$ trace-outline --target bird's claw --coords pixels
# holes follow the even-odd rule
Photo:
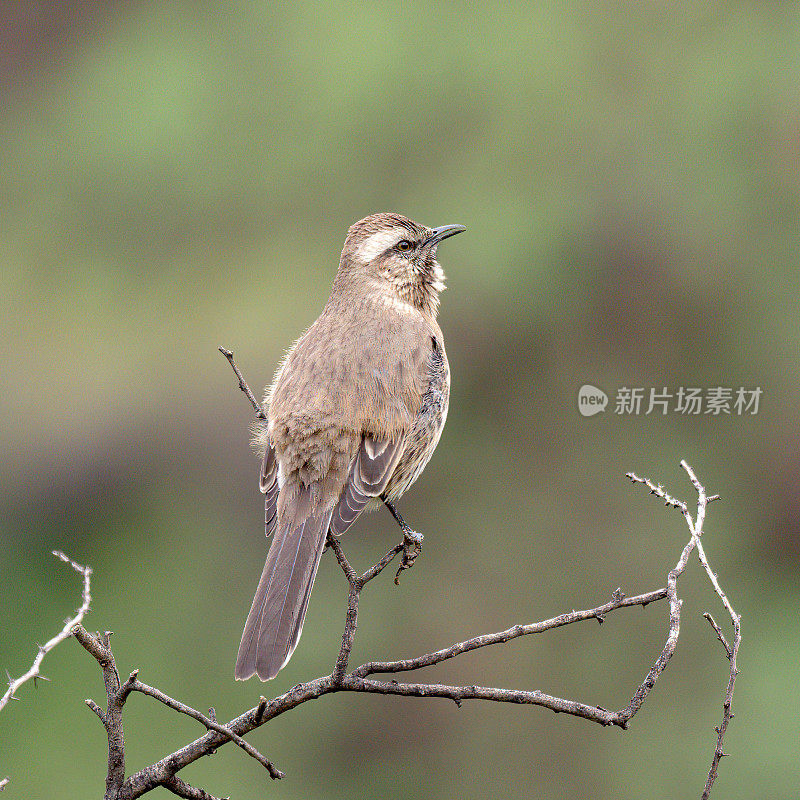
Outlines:
[[[403,531],[404,536],[403,541],[403,554],[401,562],[394,579],[395,585],[399,585],[399,579],[400,575],[403,571],[412,567],[422,550],[422,545],[423,535],[408,528]]]

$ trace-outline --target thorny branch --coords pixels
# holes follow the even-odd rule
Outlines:
[[[136,671],[121,685],[108,641],[109,635],[92,637],[79,626],[74,635],[102,666],[108,694],[108,710],[104,711],[91,701],[87,701],[109,732],[109,777],[106,800],[133,800],[159,785],[182,797],[216,799],[205,791],[188,785],[177,777],[177,772],[232,740],[265,767],[272,778],[282,777],[282,773],[240,737],[310,700],[341,691],[450,699],[459,706],[466,700],[484,700],[541,706],[557,713],[567,713],[603,725],[626,729],[665,669],[678,643],[682,602],[677,595],[677,583],[695,549],[705,569],[707,562],[700,540],[707,504],[711,501],[685,464],[685,468],[698,492],[697,514],[693,518],[686,504],[671,497],[662,488],[631,473],[629,479],[646,484],[652,493],[683,513],[690,528],[690,537],[673,569],[668,573],[666,587],[628,598],[617,588],[609,601],[594,608],[570,612],[545,620],[475,637],[424,655],[402,660],[368,662],[350,670],[349,660],[356,634],[360,596],[367,584],[377,577],[404,550],[405,542],[396,545],[371,567],[361,574],[350,564],[337,538],[329,535],[328,542],[348,583],[349,589],[342,642],[332,672],[327,675],[296,686],[269,701],[262,697],[256,706],[222,726],[197,711],[140,682]],[[556,697],[538,690],[378,680],[369,677],[378,673],[394,674],[432,666],[470,651],[591,619],[602,622],[607,615],[619,609],[646,605],[666,598],[670,604],[667,642],[627,705],[616,712],[574,700]],[[121,716],[115,719],[129,693],[138,691],[200,721],[207,729],[206,734],[125,780]],[[718,752],[722,753],[722,739],[730,717],[730,706],[739,638],[737,616],[734,643],[729,653],[733,664],[722,726],[718,727]],[[720,756],[715,754],[705,797],[715,778]],[[720,629],[717,636],[726,644]]]
[[[710,568],[701,541],[707,505],[712,500],[685,461],[681,464],[699,494],[694,518],[686,504],[670,496],[660,487],[629,472],[630,480],[644,484],[667,505],[682,511],[691,533],[675,567],[668,573],[666,587],[627,598],[620,589],[614,591],[609,601],[591,609],[572,611],[550,619],[475,637],[411,659],[367,662],[349,671],[349,660],[356,634],[360,592],[410,545],[406,538],[363,573],[358,573],[348,561],[337,539],[329,535],[328,542],[348,582],[349,590],[342,642],[331,674],[298,685],[271,700],[261,697],[257,705],[224,725],[177,701],[138,680],[138,669],[121,683],[110,644],[110,633],[90,635],[79,624],[73,628],[76,639],[100,664],[106,688],[107,706],[105,711],[91,700],[85,701],[106,727],[108,739],[108,767],[105,800],[133,800],[160,786],[181,797],[202,800],[219,800],[204,790],[191,786],[176,775],[187,766],[232,741],[265,767],[271,778],[280,778],[284,775],[241,737],[280,715],[320,696],[343,691],[452,699],[459,707],[464,700],[485,700],[542,706],[555,712],[571,714],[605,726],[613,725],[626,730],[666,667],[678,643],[682,602],[677,593],[677,584],[694,550],[730,616],[734,627],[733,645],[729,645],[713,618],[707,615],[731,663],[722,723],[717,729],[717,746],[702,798],[707,798],[717,774],[723,740],[730,718],[740,636],[740,621]],[[665,645],[627,705],[618,711],[553,696],[538,690],[509,689],[471,685],[451,685],[374,680],[368,677],[377,673],[393,674],[428,667],[470,651],[594,618],[601,624],[607,615],[619,609],[646,605],[667,598],[669,605],[668,633]],[[205,726],[206,734],[126,778],[122,710],[131,692],[145,694],[175,710],[193,717]],[[231,352],[220,347],[239,379],[240,385],[262,420],[264,415],[237,368]]]
[[[13,679],[8,674],[8,688],[0,699],[0,711],[4,708],[10,700],[17,700],[16,692],[28,680],[33,679],[35,686],[38,679],[47,681],[50,679],[41,674],[40,667],[46,654],[50,652],[56,645],[70,637],[73,626],[82,621],[86,613],[90,610],[91,596],[91,577],[92,571],[90,567],[81,565],[67,557],[63,552],[55,550],[51,554],[68,564],[83,577],[82,603],[73,617],[67,618],[63,627],[58,633],[43,645],[38,645],[38,651],[29,669],[17,679]],[[7,777],[0,780],[0,792],[11,782]]]
[[[0,711],[4,708],[10,700],[16,700],[16,692],[22,684],[32,679],[50,680],[40,673],[40,667],[45,655],[61,642],[69,638],[74,625],[81,622],[89,610],[91,601],[91,585],[90,580],[92,572],[91,567],[85,567],[73,561],[62,552],[55,550],[52,554],[69,565],[83,577],[82,603],[73,617],[68,618],[59,633],[43,645],[39,645],[37,654],[30,668],[17,679],[11,679],[9,674],[8,688],[0,699]]]
[[[208,755],[232,739],[265,767],[273,778],[284,777],[281,772],[241,737],[289,710],[324,695],[343,691],[451,699],[460,707],[463,700],[476,699],[535,705],[584,718],[602,725],[615,725],[624,728],[637,709],[615,712],[579,702],[556,697],[537,690],[515,690],[474,685],[464,686],[374,680],[367,677],[376,673],[395,673],[429,666],[473,650],[589,619],[603,620],[607,614],[621,608],[647,605],[668,596],[665,588],[627,599],[620,590],[614,592],[610,601],[595,608],[570,612],[548,620],[477,637],[413,659],[365,663],[348,673],[348,663],[356,633],[359,597],[366,584],[378,576],[403,550],[402,542],[391,549],[372,567],[360,574],[351,566],[337,539],[330,535],[329,543],[350,585],[344,632],[334,668],[330,674],[296,686],[269,701],[261,697],[258,705],[223,726],[138,680],[137,669],[121,684],[110,645],[110,633],[91,635],[80,626],[75,627],[74,634],[82,646],[95,657],[102,669],[107,693],[107,707],[105,711],[91,700],[85,701],[106,727],[109,750],[105,800],[134,800],[159,785],[182,797],[216,799],[204,790],[192,787],[177,778],[178,772],[201,757]],[[122,707],[132,691],[145,694],[180,712],[199,720],[208,729],[205,735],[128,778],[124,778],[124,741],[122,727]]]

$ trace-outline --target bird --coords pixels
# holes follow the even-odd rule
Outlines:
[[[441,241],[466,230],[464,225],[453,224],[430,228],[397,213],[375,213],[349,227],[329,297],[319,317],[289,349],[264,395],[266,423],[255,428],[253,445],[261,456],[260,489],[265,497],[265,532],[272,540],[242,636],[235,668],[235,678],[270,680],[288,663],[300,638],[312,588],[329,533],[338,538],[363,511],[374,509],[384,502],[407,534],[413,533],[391,505],[418,479],[437,446],[447,416],[450,381],[449,367],[437,315],[446,277],[436,258]]]

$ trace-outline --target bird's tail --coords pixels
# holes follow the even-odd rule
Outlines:
[[[290,658],[300,637],[311,591],[325,542],[331,516],[330,512],[310,516],[302,523],[279,526],[273,539],[244,630],[237,657],[235,676],[237,680],[244,680],[255,674],[264,681],[274,678]]]

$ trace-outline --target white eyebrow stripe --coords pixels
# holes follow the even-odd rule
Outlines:
[[[403,227],[399,226],[391,229],[379,231],[368,237],[359,247],[356,251],[355,256],[364,263],[370,262],[379,255],[383,253],[387,248],[411,234]]]

